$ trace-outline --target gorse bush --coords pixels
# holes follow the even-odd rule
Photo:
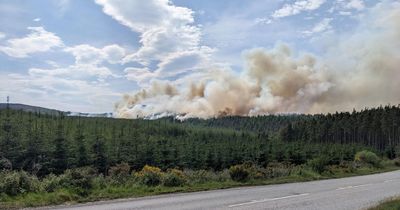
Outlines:
[[[229,172],[231,179],[235,181],[243,182],[248,180],[250,173],[249,167],[244,164],[238,164],[240,165],[235,165],[231,167],[230,166]]]
[[[125,163],[121,163],[114,166],[109,169],[109,176],[115,181],[119,182],[123,182],[127,180],[129,178],[130,174],[130,168],[129,164]]]
[[[233,166],[229,169],[229,174],[231,179],[235,181],[239,181],[241,182],[246,181],[249,179],[262,179],[275,178],[289,176],[292,172],[294,169],[294,165],[287,162],[285,163],[272,162],[267,165],[267,167],[260,167],[250,162],[246,162],[246,163]]]
[[[357,153],[356,154],[354,159],[355,161],[360,163],[369,164],[375,167],[380,167],[380,165],[381,159],[374,153],[370,151],[364,150]]]
[[[136,173],[135,172],[135,176],[139,181],[141,183],[148,186],[155,186],[160,184],[162,180],[163,173],[160,168],[147,165],[145,165],[142,170]]]
[[[330,165],[326,167],[325,171],[330,174],[339,174],[352,173],[354,172],[356,168],[356,164],[353,163],[355,162],[349,161],[342,161],[337,165]]]
[[[186,183],[187,179],[186,175],[183,172],[183,171],[176,169],[170,169],[164,174],[163,179],[163,185],[169,187],[180,186]]]

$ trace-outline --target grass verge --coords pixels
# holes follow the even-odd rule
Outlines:
[[[400,210],[400,197],[396,197],[394,198],[393,198],[386,200],[382,202],[376,206],[370,208],[367,210]]]
[[[183,186],[175,187],[167,187],[162,185],[151,187],[135,183],[123,185],[107,185],[96,187],[89,191],[84,193],[70,189],[59,189],[53,192],[27,193],[15,196],[9,196],[5,194],[0,194],[0,209],[13,209],[27,207],[36,207],[49,205],[68,204],[82,203],[85,202],[123,198],[130,198],[164,194],[182,192],[191,192],[230,188],[237,187],[263,185],[278,184],[319,180],[364,175],[392,171],[400,169],[400,167],[390,165],[384,168],[360,168],[350,173],[338,172],[337,173],[327,172],[319,174],[309,170],[305,170],[291,175],[277,178],[267,179],[251,179],[245,182],[236,182],[231,180],[215,181],[209,181],[201,183],[197,183],[189,182]]]

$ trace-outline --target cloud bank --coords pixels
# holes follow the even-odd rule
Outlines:
[[[304,11],[310,11],[315,10],[322,6],[325,2],[325,0],[298,0],[291,4],[286,4],[281,8],[275,11],[272,15],[273,18],[281,18],[289,16],[296,15]]]
[[[0,51],[8,55],[8,56],[20,58],[27,57],[32,53],[45,52],[57,47],[63,47],[63,42],[58,36],[51,32],[46,31],[43,27],[29,27],[27,28],[31,33],[25,37],[21,38],[16,38],[7,40],[7,44],[3,46],[0,45]]]
[[[123,59],[123,63],[134,63],[139,64],[134,67],[127,67],[124,72],[126,73],[126,78],[142,84],[148,83],[151,79],[173,77],[185,73],[199,69],[199,66],[204,66],[208,61],[213,49],[207,46],[201,45],[201,31],[200,26],[194,24],[194,11],[188,8],[176,6],[167,0],[153,0],[141,1],[119,0],[96,0],[96,3],[103,7],[103,12],[122,24],[139,34],[140,47],[133,53],[126,55]]]

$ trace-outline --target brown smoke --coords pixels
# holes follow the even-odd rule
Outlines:
[[[202,77],[192,78],[187,76],[185,84],[157,81],[152,83],[149,87],[131,95],[127,95],[116,106],[116,116],[132,118],[151,116],[157,114],[177,114],[183,118],[192,117],[207,118],[228,115],[240,115],[244,116],[261,115],[276,113],[314,113],[340,111],[376,106],[382,104],[400,104],[400,3],[380,3],[369,11],[369,16],[363,20],[358,29],[354,32],[325,42],[334,44],[328,45],[326,54],[318,59],[312,55],[307,54],[295,56],[289,47],[282,44],[271,50],[253,49],[245,53],[247,66],[240,76],[228,70],[214,70],[202,73]]]

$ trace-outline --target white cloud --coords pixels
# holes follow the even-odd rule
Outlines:
[[[139,62],[144,65],[146,65],[152,61],[159,60],[171,53],[178,51],[187,50],[193,50],[197,48],[200,42],[200,32],[199,28],[192,26],[182,26],[178,28],[161,27],[154,28],[147,31],[141,35],[141,41],[142,47],[135,53],[127,57],[124,61],[135,61]]]
[[[258,24],[265,25],[263,24],[267,25],[273,22],[272,21],[270,18],[256,18],[254,22],[255,22],[256,26]]]
[[[58,63],[54,61],[50,60],[46,60],[45,62],[52,67],[56,68],[60,67]]]
[[[363,0],[336,0],[336,2],[335,0],[332,8],[331,8],[329,12],[334,13],[332,12],[337,12],[341,15],[346,16],[351,16],[353,11],[351,10],[354,10],[361,11],[365,9],[365,4]]]
[[[346,1],[342,0],[338,0],[339,3],[342,4],[343,8],[347,9],[351,9],[362,10],[365,8],[365,4],[364,4],[363,0],[348,0]]]
[[[272,17],[276,19],[299,14],[300,13],[304,11],[310,11],[318,9],[321,6],[325,3],[325,0],[298,0],[291,4],[286,4],[281,8],[275,11],[272,15]]]
[[[193,22],[193,11],[187,8],[175,6],[171,4],[169,0],[154,0],[140,1],[118,0],[96,0],[97,3],[103,6],[103,11],[121,23],[131,28],[132,30],[143,33],[157,27],[163,27],[185,25]]]
[[[311,30],[307,30],[302,32],[303,34],[308,36],[312,35],[316,33],[320,33],[330,29],[333,27],[330,24],[332,20],[332,18],[324,18],[324,19],[317,23]]]
[[[41,21],[41,18],[37,18],[33,19],[34,22],[38,22]]]
[[[204,47],[201,51],[186,51],[173,53],[163,59],[157,66],[156,70],[152,71],[146,67],[143,68],[131,67],[126,68],[124,71],[128,80],[132,80],[144,85],[152,79],[155,78],[165,78],[172,77],[184,73],[193,73],[197,70],[204,69],[211,65],[208,54],[212,52],[212,49]]]
[[[6,45],[0,46],[0,51],[8,55],[8,56],[20,58],[27,57],[31,54],[39,52],[45,52],[57,47],[63,47],[63,42],[58,36],[51,32],[46,31],[43,27],[27,27],[32,32],[25,37],[21,38],[7,39]]]
[[[207,47],[203,47],[199,50],[191,51],[184,51],[172,53],[168,56],[163,59],[158,65],[157,71],[164,77],[171,76],[204,68],[210,64],[210,60],[209,56],[214,50]]]
[[[109,45],[104,47],[102,50],[105,56],[104,58],[110,63],[112,64],[121,63],[123,58],[126,54],[126,50],[118,45],[114,44],[113,45]]]
[[[58,67],[50,69],[32,68],[31,67],[28,71],[29,75],[36,76],[56,76],[60,77],[61,76],[65,78],[79,79],[92,77],[94,76],[98,78],[98,80],[103,80],[108,77],[113,76],[114,76],[110,69],[106,68],[108,67],[94,65],[92,64],[77,64],[75,65],[71,65],[67,67]]]
[[[352,13],[348,11],[340,11],[339,14],[343,16],[348,16],[352,15]]]
[[[6,34],[2,32],[0,32],[0,40],[5,38],[6,36]]]
[[[174,5],[168,0],[152,0],[142,1],[116,0],[96,0],[97,3],[103,6],[103,11],[122,24],[128,27],[133,31],[140,33],[140,41],[141,47],[135,53],[127,55],[124,59],[124,63],[135,62],[140,63],[146,71],[153,72],[160,71],[160,65],[162,66],[169,62],[170,59],[175,56],[187,56],[184,52],[194,52],[198,54],[207,53],[200,44],[201,36],[201,28],[194,24],[194,13],[191,9]],[[192,69],[197,63],[194,56],[192,62],[187,61],[188,66],[193,65],[184,69]],[[150,64],[157,64],[157,69],[151,69]],[[157,73],[148,74],[145,75],[161,76]],[[128,78],[136,78],[136,76],[127,75]],[[209,55],[205,54],[201,56],[207,57]],[[133,71],[128,69],[128,73]],[[174,73],[171,70],[170,75]],[[144,70],[139,73],[143,74]],[[174,71],[177,73],[182,71]]]
[[[159,75],[155,72],[151,72],[148,68],[143,68],[129,67],[124,70],[124,71],[126,74],[126,78],[129,80],[135,81],[139,83],[147,82],[148,81],[152,78],[156,77]]]
[[[35,68],[29,69],[29,74],[33,76],[34,75],[60,76],[77,79],[92,77],[97,77],[98,80],[103,80],[109,77],[120,77],[112,73],[110,69],[102,65],[105,61],[106,62],[113,64],[121,63],[123,58],[125,54],[125,49],[116,44],[108,45],[102,48],[98,48],[85,44],[65,48],[64,51],[70,53],[74,56],[75,60],[75,64],[65,67],[61,67],[57,65],[51,61],[46,62],[54,68],[49,69]]]
[[[103,57],[104,57],[102,50],[86,44],[82,44],[84,45],[79,45],[67,48],[63,51],[71,53],[75,58],[76,65],[77,64],[98,64],[103,61]]]
[[[98,48],[85,44],[69,47],[64,48],[64,51],[70,53],[74,56],[75,60],[75,64],[65,67],[61,67],[51,60],[46,62],[53,67],[49,69],[37,68],[33,68],[29,69],[29,74],[33,76],[37,75],[46,76],[62,76],[68,78],[78,79],[95,77],[99,80],[103,80],[109,77],[120,77],[112,73],[110,69],[102,65],[105,61],[112,64],[122,63],[122,59],[125,55],[125,49],[115,44],[106,46],[102,48]]]
[[[85,44],[81,44],[83,45],[78,45],[64,49],[65,52],[68,52],[72,54],[75,58],[76,65],[77,64],[96,64],[96,65],[101,63],[104,61],[106,61],[112,64],[121,63],[123,58],[125,55],[125,49],[116,44],[110,45],[108,45],[102,48],[98,48]]]

